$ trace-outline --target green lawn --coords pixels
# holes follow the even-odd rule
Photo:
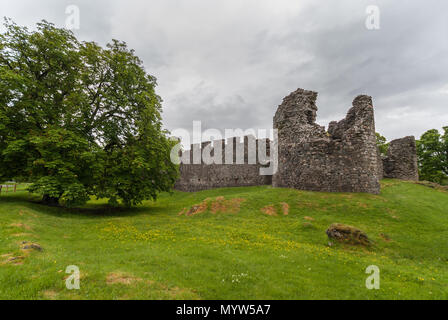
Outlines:
[[[87,206],[77,209],[49,208],[36,203],[38,199],[24,191],[0,195],[0,299],[448,299],[448,193],[412,183],[384,179],[381,195],[316,193],[266,187],[232,188],[192,193],[163,194],[156,203],[148,202],[135,209],[108,209],[103,201],[91,201]],[[329,225],[336,222],[352,225],[365,231],[375,243],[369,248],[336,244],[330,246],[325,232]],[[81,290],[66,290],[65,285],[66,267],[70,265],[77,265],[81,271]],[[377,264],[381,271],[381,290],[366,290],[366,267]],[[207,211],[191,216],[179,215],[205,199],[222,197],[230,201],[210,203]],[[22,251],[21,244],[24,240],[39,244],[44,251]],[[272,204],[279,215],[274,216],[263,213],[261,209]],[[289,214],[284,216],[282,203],[289,204]]]

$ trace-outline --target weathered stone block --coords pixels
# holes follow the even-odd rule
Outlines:
[[[383,158],[384,177],[389,178],[393,178],[412,181],[418,181],[419,179],[416,146],[416,142],[414,136],[410,136],[391,141],[388,150],[387,157]]]

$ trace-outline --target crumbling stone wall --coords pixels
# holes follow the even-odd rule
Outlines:
[[[378,154],[376,142],[373,103],[371,97],[363,95],[357,97],[353,102],[353,106],[349,111],[345,119],[338,122],[331,122],[327,131],[316,123],[317,108],[316,104],[317,92],[298,89],[285,98],[279,107],[274,118],[274,128],[278,130],[278,170],[273,179],[273,187],[284,187],[315,191],[338,192],[363,192],[376,194],[380,193]]]
[[[378,176],[380,180],[384,178],[384,172],[383,159],[383,155],[382,155],[380,150],[378,146],[377,150],[378,162]]]
[[[226,145],[224,140],[220,140],[212,142],[206,142],[201,145],[196,144],[191,146],[190,150],[184,151],[183,158],[184,160],[189,158],[189,164],[183,163],[180,166],[180,178],[175,185],[175,189],[187,192],[193,192],[216,188],[268,185],[272,185],[272,176],[260,175],[260,168],[268,165],[266,157],[269,153],[270,142],[264,139],[256,140],[252,137],[245,137],[244,142],[240,142],[238,138],[230,138]],[[207,147],[207,153],[216,156],[221,160],[219,164],[213,163],[206,163],[201,155]],[[260,143],[266,145],[261,148],[262,154],[258,152]],[[255,148],[254,153],[249,152],[250,145]]]
[[[265,154],[258,154],[259,145],[264,146],[270,159],[269,140],[256,140],[256,155],[247,152],[255,137],[245,137],[242,144],[235,137],[227,141],[221,140],[194,145],[182,155],[184,159],[189,159],[191,164],[183,163],[180,167],[181,177],[174,187],[178,190],[187,191],[198,191],[213,188],[268,185],[314,191],[337,192],[361,192],[377,194],[381,191],[379,181],[384,177],[408,180],[418,180],[418,172],[415,139],[411,136],[391,142],[387,157],[382,156],[376,143],[374,112],[372,98],[362,94],[354,99],[352,108],[348,112],[346,118],[338,122],[331,122],[327,132],[324,127],[316,124],[317,110],[316,102],[317,96],[316,92],[299,89],[283,99],[274,117],[274,129],[278,129],[278,153],[273,161],[278,161],[277,173],[272,176],[260,176],[260,170],[266,163]],[[223,161],[216,163],[210,163],[201,158],[202,150],[208,150],[210,154]],[[241,154],[245,155],[241,161]]]
[[[418,165],[416,147],[416,142],[414,136],[410,136],[391,141],[388,149],[387,156],[383,159],[384,175],[385,178],[393,178],[412,181],[418,181],[419,177],[418,170]]]

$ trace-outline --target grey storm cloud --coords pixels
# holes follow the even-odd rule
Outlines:
[[[91,1],[40,0],[2,0],[1,15],[9,17],[19,24],[31,27],[42,18],[64,27],[66,16],[65,9],[69,4],[77,5],[80,10],[80,29],[74,32],[80,39],[105,44],[113,38],[126,41],[144,61],[146,70],[158,78],[158,93],[163,98],[164,124],[170,130],[181,128],[191,129],[193,120],[201,120],[204,128],[214,128],[222,130],[226,128],[271,128],[273,115],[282,98],[299,87],[319,92],[319,123],[326,125],[329,121],[342,119],[357,94],[368,94],[374,97],[377,130],[390,139],[410,135],[420,136],[426,130],[448,125],[448,71],[448,2],[437,0],[420,1],[352,0],[331,1],[255,0],[240,1],[234,0],[209,1],[203,0],[99,0]],[[364,26],[367,16],[366,7],[375,4],[380,10],[380,30],[369,30]]]

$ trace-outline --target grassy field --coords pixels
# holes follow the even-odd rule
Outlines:
[[[135,209],[110,209],[101,201],[92,201],[84,207],[77,209],[49,208],[37,203],[38,198],[23,191],[0,195],[0,299],[448,299],[448,193],[412,183],[384,179],[381,195],[316,193],[266,187],[233,188],[191,193],[163,194],[156,203],[148,202]],[[370,248],[337,244],[330,245],[325,232],[329,225],[336,222],[348,224],[364,230],[375,243]],[[81,290],[67,290],[65,286],[66,268],[74,264],[81,269]],[[366,290],[366,268],[371,265],[379,266],[381,273],[381,290]],[[39,244],[44,251],[20,249],[23,241]]]

